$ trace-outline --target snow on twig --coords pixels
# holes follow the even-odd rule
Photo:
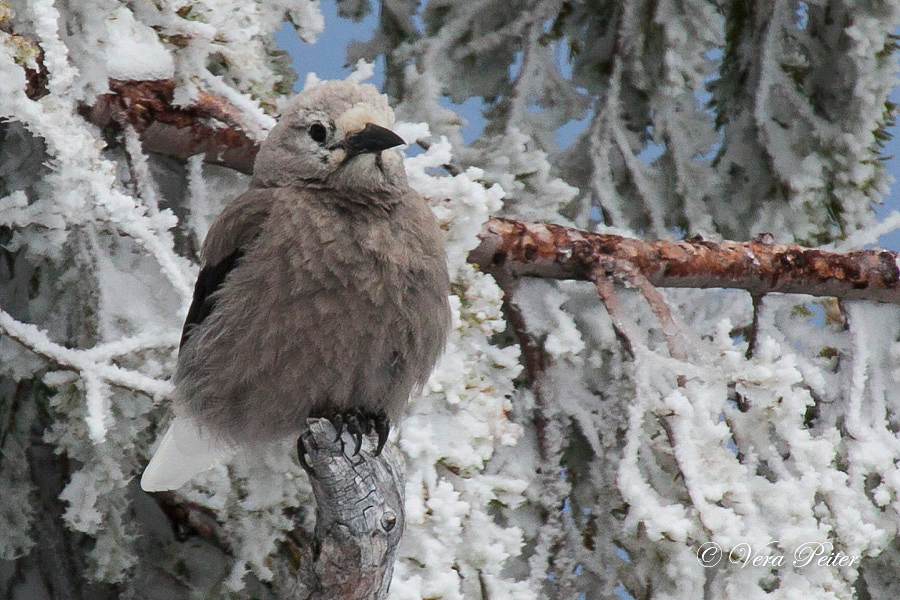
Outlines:
[[[91,371],[81,371],[85,394],[87,410],[86,421],[91,439],[96,443],[100,443],[105,440],[107,429],[112,423],[112,416],[109,409],[109,399],[107,385]]]
[[[174,330],[159,332],[146,332],[116,340],[112,342],[101,343],[87,349],[79,350],[87,360],[98,362],[105,362],[114,357],[152,349],[173,348],[177,347],[180,339],[180,333]]]
[[[149,215],[153,216],[159,213],[158,194],[150,171],[147,157],[141,148],[140,137],[135,128],[123,118],[120,124],[122,128],[122,136],[126,159],[132,179],[133,193],[144,202]]]
[[[191,229],[198,248],[203,243],[210,226],[207,216],[209,212],[209,203],[208,192],[203,177],[203,155],[198,154],[189,158],[187,166],[188,188],[190,199],[189,205],[191,208],[188,219],[188,223]]]
[[[124,368],[99,359],[105,353],[112,354],[110,345],[104,345],[102,352],[97,349],[87,350],[67,348],[52,341],[45,332],[32,324],[24,323],[15,319],[5,311],[0,310],[0,330],[33,352],[61,366],[77,371],[85,380],[86,386],[93,385],[97,382],[105,382],[111,385],[129,389],[146,394],[157,400],[172,394],[172,386],[169,382],[161,381],[134,370]],[[119,351],[124,345],[113,349]]]

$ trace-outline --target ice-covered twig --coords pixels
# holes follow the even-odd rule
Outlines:
[[[105,382],[111,385],[125,388],[144,393],[156,399],[168,396],[173,388],[170,383],[152,378],[142,373],[103,361],[98,361],[91,351],[67,348],[50,340],[46,332],[31,324],[20,322],[4,311],[0,309],[0,332],[15,340],[33,352],[59,365],[76,371],[94,381]]]
[[[661,236],[666,231],[664,215],[664,205],[657,196],[645,173],[647,166],[631,149],[625,132],[618,121],[610,128],[615,145],[619,151],[627,169],[629,177],[631,177],[640,196],[650,215],[654,233]]]
[[[91,439],[96,443],[102,443],[105,439],[107,430],[112,418],[109,409],[109,399],[107,386],[93,370],[83,370],[81,374],[84,388],[87,410],[86,421]]]
[[[747,336],[748,346],[744,356],[748,359],[752,358],[755,352],[758,338],[759,326],[759,314],[762,309],[763,296],[759,294],[751,294],[753,313],[749,334]]]
[[[154,216],[159,213],[158,196],[150,170],[147,157],[142,150],[140,138],[135,128],[121,115],[119,122],[124,150],[124,156],[130,172],[134,196],[142,200],[147,209],[149,215]]]
[[[196,155],[188,159],[188,188],[190,195],[190,203],[191,208],[188,221],[193,237],[195,248],[200,248],[205,238],[210,226],[207,216],[210,211],[208,194],[203,177],[203,163],[202,156]]]
[[[522,355],[522,362],[529,380],[533,383],[537,381],[545,369],[545,353],[544,349],[538,340],[528,332],[523,313],[515,300],[515,280],[498,274],[495,278],[504,295],[502,310],[507,323],[511,326],[519,343]]]
[[[202,75],[204,84],[215,93],[200,91],[195,106],[206,112],[214,118],[248,133],[253,140],[260,142],[265,139],[269,130],[276,124],[274,118],[263,112],[258,103],[248,95],[241,92],[226,84],[220,77],[204,71]]]
[[[894,210],[874,225],[861,230],[850,233],[846,238],[824,247],[829,250],[840,251],[850,248],[857,248],[878,243],[879,238],[892,233],[900,229],[900,212]]]
[[[686,329],[677,322],[669,306],[657,287],[653,286],[642,273],[641,273],[630,263],[622,264],[617,262],[616,273],[624,276],[626,280],[640,291],[660,323],[663,334],[665,338],[670,355],[675,359],[686,359],[687,335]]]
[[[452,176],[456,176],[462,173],[463,169],[451,163],[446,163],[441,166]],[[420,139],[415,142],[424,150],[427,151],[431,148],[432,144],[426,140]]]
[[[610,317],[616,336],[629,356],[634,357],[634,351],[631,340],[634,336],[630,331],[624,308],[615,292],[613,284],[606,269],[599,264],[592,272],[589,278],[593,283]]]
[[[173,330],[159,332],[146,332],[110,342],[101,343],[80,351],[85,359],[97,362],[105,362],[114,357],[152,349],[169,348],[176,349],[180,340],[180,332]]]

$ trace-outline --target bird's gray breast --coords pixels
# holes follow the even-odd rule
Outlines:
[[[411,390],[425,381],[442,347],[449,318],[444,260],[436,231],[420,232],[421,223],[400,214],[398,219],[349,217],[326,203],[277,203],[262,231],[223,285],[214,310],[182,350],[185,375],[177,385],[194,413],[231,438],[276,437],[298,431],[307,416],[357,406],[398,416]]]

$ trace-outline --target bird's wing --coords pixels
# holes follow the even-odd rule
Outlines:
[[[201,323],[212,311],[216,302],[214,294],[224,282],[227,276],[239,262],[247,248],[258,236],[263,223],[268,216],[273,192],[268,189],[251,189],[239,196],[231,202],[213,224],[208,233],[202,251],[204,262],[195,285],[192,303],[184,323],[180,346],[183,346],[189,337],[192,329]]]
[[[214,309],[216,298],[215,294],[248,248],[258,236],[269,213],[273,191],[263,189],[252,189],[235,198],[223,211],[209,230],[202,251],[204,263],[195,286],[193,300],[184,325],[181,342],[182,347],[194,327],[203,321]],[[223,442],[215,439],[188,417],[176,416],[144,472],[141,481],[142,488],[147,491],[174,489],[181,486],[195,475],[229,459],[235,451]]]
[[[230,459],[234,452],[232,448],[212,438],[191,419],[187,417],[177,416],[168,429],[141,478],[141,488],[147,492],[177,489],[196,475]]]

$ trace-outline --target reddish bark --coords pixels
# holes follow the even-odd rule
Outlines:
[[[469,260],[488,272],[500,270],[510,275],[565,279],[592,279],[592,273],[598,264],[609,265],[606,275],[622,280],[629,278],[614,267],[627,265],[656,287],[729,288],[743,289],[755,295],[776,292],[900,303],[900,273],[896,252],[881,250],[864,250],[839,253],[763,241],[740,242],[693,239],[678,241],[647,241],[614,235],[591,233],[561,226],[493,218],[483,225],[481,244],[470,253]]]
[[[167,80],[132,81],[110,80],[110,93],[101,95],[92,106],[83,108],[82,113],[85,118],[102,128],[117,127],[123,119],[132,125],[140,136],[145,150],[170,156],[182,160],[197,154],[205,154],[206,162],[223,165],[248,174],[252,172],[253,162],[259,146],[237,126],[239,110],[222,99],[201,91],[195,104],[188,107],[173,106],[174,82]]]

